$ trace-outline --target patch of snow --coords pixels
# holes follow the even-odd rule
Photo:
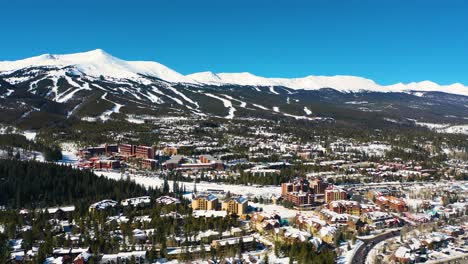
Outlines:
[[[10,96],[10,95],[15,91],[11,89],[7,89],[7,91],[4,95],[0,96],[0,98],[5,98]]]
[[[263,110],[270,110],[268,108],[257,104],[254,104],[252,105]]]
[[[30,80],[30,79],[34,77],[32,76],[24,76],[20,77],[10,77],[3,80],[7,81],[9,83],[14,85],[17,84]]]
[[[82,117],[81,119],[82,121],[91,122],[96,122],[97,120],[97,118],[93,117]]]
[[[174,101],[178,104],[180,105],[184,105],[184,103],[179,99],[172,96],[170,96],[166,94],[165,94],[157,88],[156,87],[152,87],[152,91],[158,94],[165,96]]]
[[[270,86],[269,88],[270,92],[274,94],[279,95],[279,93],[275,91],[273,86]]]
[[[105,121],[109,120],[110,116],[114,113],[119,113],[121,108],[122,107],[125,105],[119,104],[110,100],[106,98],[107,94],[107,92],[100,98],[114,104],[114,107],[111,109],[106,111],[98,117],[103,121]]]
[[[258,197],[271,198],[272,195],[279,196],[280,194],[280,187],[276,186],[251,186],[239,185],[221,184],[206,182],[201,182],[196,184],[197,191],[202,192],[209,190],[209,189],[222,190],[226,192],[230,191],[233,194],[241,195],[247,197]],[[137,183],[147,187],[158,187],[162,186],[164,182],[162,178],[156,177],[149,177],[144,175],[126,174],[122,174],[118,172],[95,171],[95,174],[99,176],[104,176],[104,177],[117,180],[129,178]],[[183,183],[187,191],[193,191],[193,183]],[[169,181],[171,189],[172,187],[172,181]],[[278,210],[285,207],[278,206]],[[292,211],[288,211],[291,216],[293,209]],[[275,207],[268,207],[271,208],[277,208]]]
[[[232,106],[232,102],[224,98],[222,98],[218,96],[214,95],[210,93],[203,93],[208,96],[222,101],[224,106],[225,107],[229,109],[229,113],[225,118],[229,119],[233,119],[234,117],[234,112],[237,110]]]
[[[198,103],[194,101],[189,98],[184,94],[176,89],[170,86],[167,87],[167,88],[184,99],[186,101],[194,105],[198,108],[199,108],[199,107]]]
[[[31,141],[35,141],[35,140],[37,133],[38,132],[32,131],[24,131],[23,134],[27,139]]]
[[[61,94],[57,95],[55,99],[54,100],[60,103],[62,103],[66,102],[72,98],[78,92],[84,90],[92,90],[89,86],[89,84],[88,83],[84,83],[82,87],[78,84],[75,82],[71,80],[72,79],[68,77],[67,82],[68,80],[70,84],[76,85],[78,86],[74,86],[78,88],[79,89],[75,89],[71,92],[67,94],[67,92],[71,89],[69,89]]]
[[[236,101],[240,103],[240,107],[245,108],[246,108],[247,104],[247,103],[238,99],[236,99],[230,96],[225,94],[220,94],[231,100]]]
[[[71,164],[75,164],[79,159],[77,156],[78,148],[76,144],[75,143],[67,142],[68,143],[63,143],[60,145],[62,150],[62,160],[59,160],[58,163]]]
[[[459,125],[443,124],[431,123],[423,122],[419,122],[412,120],[413,121],[414,121],[416,125],[423,126],[440,133],[459,134],[464,134],[468,135],[468,125]]]
[[[346,104],[359,105],[364,104],[368,104],[368,101],[349,101],[344,103]]]
[[[139,119],[133,116],[131,116],[129,115],[126,120],[131,123],[139,124],[143,124],[145,121],[143,119]]]

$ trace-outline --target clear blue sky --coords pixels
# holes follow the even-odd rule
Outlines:
[[[37,0],[8,1],[3,0],[0,9],[0,60],[13,60],[46,53],[58,54],[84,51],[101,48],[117,57],[129,60],[153,60],[164,64],[184,74],[209,70],[215,72],[235,72],[246,71],[266,77],[300,77],[308,75],[355,75],[370,78],[382,84],[428,80],[444,84],[456,82],[468,84],[468,1],[459,0],[447,1],[368,0],[316,1],[273,0],[269,1],[239,0],[188,1],[170,0],[93,1]]]

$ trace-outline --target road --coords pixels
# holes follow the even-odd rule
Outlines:
[[[377,244],[382,241],[393,237],[397,237],[401,234],[399,230],[391,232],[383,234],[374,238],[364,241],[363,240],[364,244],[359,247],[354,255],[352,260],[351,263],[356,264],[365,264],[367,256],[372,248]]]

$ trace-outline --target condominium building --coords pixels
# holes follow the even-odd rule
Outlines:
[[[328,203],[339,200],[345,200],[347,195],[345,191],[342,189],[332,186],[325,190],[325,202]]]
[[[222,210],[226,211],[229,213],[227,214],[232,214],[243,215],[247,213],[248,202],[246,198],[245,198],[241,196],[240,197],[234,198],[228,198],[222,202]]]
[[[200,195],[196,197],[196,198],[192,200],[192,209],[195,210],[217,210],[219,206],[219,203],[218,198],[211,194],[207,195]]]

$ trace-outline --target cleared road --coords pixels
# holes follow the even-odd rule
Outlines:
[[[364,242],[364,244],[360,247],[358,248],[353,258],[351,263],[361,264],[365,264],[365,263],[367,256],[372,248],[377,244],[382,241],[393,237],[398,237],[400,234],[400,230],[395,230],[397,231],[390,232],[362,242]]]

